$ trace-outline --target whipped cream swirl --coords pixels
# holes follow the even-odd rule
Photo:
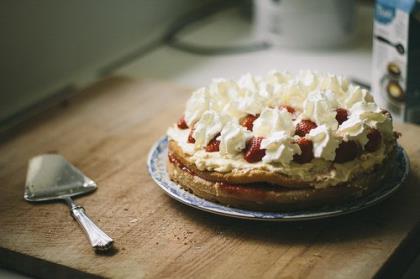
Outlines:
[[[351,109],[354,104],[361,102],[366,103],[373,102],[374,100],[372,96],[369,92],[368,90],[360,88],[359,86],[355,86],[351,85],[348,90],[345,98],[343,101],[344,106],[350,109]]]
[[[237,123],[233,121],[229,121],[225,126],[221,132],[221,135],[216,139],[220,140],[220,144],[219,148],[220,150],[220,154],[229,156],[231,157],[242,151],[245,147],[248,140],[252,137],[252,133],[245,128],[241,126]]]
[[[198,149],[206,146],[215,136],[221,132],[225,124],[229,121],[229,117],[226,115],[221,115],[214,111],[210,110],[205,112],[204,112],[200,119],[196,124],[194,128],[193,136],[195,140],[195,148]]]
[[[266,137],[275,132],[280,131],[284,131],[287,135],[291,136],[294,130],[294,126],[292,118],[290,113],[283,109],[277,109],[267,108],[262,111],[262,113],[254,123],[253,128],[253,134],[258,137]]]
[[[335,118],[336,114],[335,110],[337,105],[330,94],[327,93],[330,91],[324,92],[318,91],[314,91],[309,94],[304,102],[303,106],[303,110],[302,117],[310,119],[318,125],[326,125],[329,129],[336,130],[338,125],[337,121]]]
[[[380,108],[376,104],[372,102],[367,102],[364,100],[365,98],[370,99],[367,95],[364,98],[362,93],[358,93],[362,100],[353,104],[350,110],[350,117],[346,121],[342,123],[337,131],[337,135],[342,137],[346,141],[350,140],[354,140],[360,143],[363,148],[369,140],[367,136],[373,127],[382,132],[388,136],[391,136],[392,132],[392,124],[390,125],[391,120],[389,115],[384,114]]]
[[[326,125],[321,125],[311,130],[307,136],[313,143],[313,153],[315,158],[322,158],[326,160],[333,161],[335,158],[336,153],[335,152],[339,145],[339,140],[332,135],[330,130],[328,129]]]
[[[210,101],[210,96],[209,91],[205,88],[203,87],[193,92],[192,95],[188,101],[187,100],[186,108],[184,116],[186,122],[188,126],[190,126],[194,123],[199,120],[202,114],[207,110],[208,110]]]
[[[293,139],[284,131],[278,131],[270,135],[270,137],[266,138],[261,141],[261,148],[266,150],[266,155],[262,159],[263,162],[268,163],[277,163],[288,164],[293,158],[293,154],[301,154],[301,151],[298,145],[294,143]]]
[[[379,123],[381,123],[385,122],[387,118],[390,118],[386,115],[382,111],[375,103],[371,102],[366,102],[362,101],[353,105],[350,111],[351,111],[351,116],[354,116],[359,118],[367,123],[370,127],[374,127],[376,128]]]
[[[341,136],[344,140],[345,141],[353,140],[358,142],[361,144],[362,148],[368,141],[367,135],[369,131],[368,127],[365,122],[365,121],[361,119],[358,115],[352,115],[350,118],[342,123],[337,131],[337,135]]]

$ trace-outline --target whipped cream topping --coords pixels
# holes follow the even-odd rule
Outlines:
[[[369,141],[367,136],[373,128],[377,129],[384,134],[388,138],[392,136],[392,121],[389,115],[384,114],[380,108],[373,102],[368,102],[365,97],[367,95],[360,94],[362,100],[355,103],[351,106],[349,119],[342,123],[337,131],[337,135],[342,137],[345,141],[354,140],[360,143],[362,147]],[[369,96],[367,100],[370,100]]]
[[[336,118],[335,120],[336,115],[337,101],[333,99],[332,91],[314,91],[308,94],[306,99],[303,104],[303,111],[301,115],[302,119],[310,119],[318,125],[326,125],[329,129],[336,130],[338,125]]]
[[[341,124],[337,132],[337,135],[343,136],[342,137],[344,141],[354,140],[358,142],[363,146],[368,142],[367,133],[368,135],[369,130],[366,124],[363,120],[360,119],[358,115],[352,115],[350,118]]]
[[[282,71],[272,70],[265,76],[261,79],[268,83],[274,85],[278,84],[282,84],[286,83],[292,79],[293,79],[293,75],[290,73],[286,71]]]
[[[352,108],[353,105],[360,102],[365,103],[370,103],[374,102],[374,100],[372,96],[369,92],[368,90],[360,88],[361,87],[357,86],[350,85],[346,95],[343,99],[343,103],[346,108]]]
[[[238,80],[238,86],[243,89],[246,90],[253,92],[258,92],[258,78],[254,76],[249,73],[247,73]]]
[[[351,111],[353,116],[357,117],[363,121],[364,121],[371,127],[375,127],[380,123],[381,123],[385,122],[388,117],[389,119],[389,116],[388,116],[382,112],[382,111],[375,103],[371,102],[366,102],[362,101],[353,105]]]
[[[220,150],[220,154],[232,157],[242,151],[245,147],[247,141],[252,137],[252,133],[245,128],[241,126],[237,123],[233,121],[229,121],[225,126],[221,132],[221,135],[216,140],[220,140],[220,144],[219,148]]]
[[[328,129],[326,125],[321,125],[310,131],[307,137],[313,142],[313,152],[315,158],[322,158],[326,160],[333,161],[335,158],[335,151],[339,145],[339,140],[331,134],[331,130]]]
[[[293,158],[293,154],[301,154],[301,150],[297,144],[293,143],[293,139],[291,138],[289,134],[284,131],[278,131],[273,133],[268,137],[261,141],[261,148],[266,150],[266,155],[262,159],[263,162],[268,163],[277,163],[288,164]]]
[[[338,99],[340,99],[347,95],[347,92],[350,84],[348,80],[341,76],[338,76],[330,74],[325,74],[327,75],[320,75],[318,89],[321,90],[330,90],[334,92]]]
[[[266,107],[277,107],[281,105],[287,105],[301,111],[303,115],[317,121],[326,122],[319,125],[326,124],[334,127],[334,110],[338,107],[358,111],[361,107],[352,109],[356,103],[373,104],[373,98],[368,90],[349,84],[348,80],[338,76],[309,71],[302,71],[294,75],[287,72],[272,71],[267,76],[257,77],[247,73],[237,81],[225,79],[216,79],[207,87],[200,88],[193,93],[186,106],[185,119],[189,126],[197,121],[206,110],[211,110],[230,115],[235,118],[240,118],[248,114],[256,115],[261,113]],[[323,118],[323,112],[328,112],[327,119]],[[368,107],[368,112],[377,108]]]
[[[274,94],[280,102],[278,104],[282,104],[291,106],[298,109],[302,109],[302,105],[307,97],[307,93],[305,89],[301,87],[298,81],[296,81],[290,80],[288,83],[284,84],[280,84],[274,87],[274,90],[275,94]]]
[[[358,159],[345,163],[335,163],[334,175],[329,171],[335,158],[335,152],[341,141],[355,140],[363,148],[368,140],[367,134],[373,129],[377,129],[382,133],[382,142],[393,141],[393,130],[391,116],[384,112],[375,104],[372,96],[367,90],[351,84],[344,77],[310,71],[303,71],[293,74],[288,72],[272,71],[266,75],[261,77],[246,74],[237,80],[216,79],[208,86],[196,90],[187,102],[184,117],[189,129],[182,130],[174,126],[168,130],[169,137],[177,142],[184,152],[191,155],[191,160],[202,170],[230,171],[234,169],[244,169],[257,168],[275,170],[281,167],[281,171],[291,176],[305,176],[305,179],[314,179],[306,176],[308,169],[325,169],[328,177],[334,176],[337,181],[341,181],[354,169],[371,167],[370,162],[361,164]],[[318,126],[304,136],[313,142],[313,154],[315,158],[310,163],[300,164],[293,161],[293,155],[302,153],[299,147],[294,141],[296,125],[301,121],[308,119],[312,121]],[[249,163],[243,159],[243,151],[248,140],[253,137],[263,137],[260,147],[267,150],[261,162]],[[370,161],[378,163],[385,157],[383,143],[377,151],[369,153],[367,157],[375,157]],[[258,118],[253,122],[253,130],[249,131],[239,123],[249,114]],[[219,152],[207,152],[203,149],[215,137],[220,141]],[[336,112],[338,108],[347,110],[348,115],[347,120],[340,124],[336,119]],[[191,136],[196,140],[194,144],[187,142],[190,129],[194,129]],[[284,107],[292,107],[296,112],[291,114]]]
[[[214,111],[210,110],[204,113],[194,127],[193,136],[195,140],[195,148],[198,149],[207,145],[217,134],[221,132],[223,128],[225,123],[229,122],[229,116],[220,114]]]
[[[263,100],[257,91],[253,91],[245,89],[240,89],[232,100],[229,109],[232,110],[227,112],[235,117],[239,117],[245,116],[249,114],[255,115],[259,113],[265,105]]]
[[[187,102],[184,117],[187,124],[189,126],[198,121],[204,112],[208,110],[210,101],[210,97],[209,93],[207,89],[203,87],[195,91]]]
[[[258,137],[267,137],[274,133],[278,131],[284,131],[287,135],[291,136],[294,131],[294,125],[292,119],[291,114],[286,111],[288,110],[282,109],[275,109],[267,108],[262,111],[260,115],[255,121],[253,127],[253,134]]]
[[[232,81],[224,79],[214,79],[208,88],[210,99],[211,97],[211,102],[209,102],[209,106],[212,110],[220,112],[225,112],[229,110],[224,108],[229,104],[232,97],[238,89],[237,85]]]

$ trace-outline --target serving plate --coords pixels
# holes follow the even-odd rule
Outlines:
[[[389,172],[383,180],[383,186],[369,194],[361,198],[338,205],[307,209],[308,210],[279,211],[273,212],[249,210],[230,207],[226,206],[203,199],[183,189],[176,183],[170,180],[167,171],[167,155],[168,139],[165,135],[157,141],[150,150],[147,163],[149,173],[158,186],[166,192],[169,196],[178,201],[187,205],[201,210],[220,215],[237,218],[253,220],[274,221],[295,221],[327,218],[350,213],[369,207],[391,196],[396,190],[400,188],[408,175],[409,169],[409,161],[406,153],[401,146],[397,147],[396,165],[392,172]]]

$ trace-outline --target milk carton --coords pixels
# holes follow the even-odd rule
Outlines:
[[[376,99],[380,106],[389,110],[397,121],[404,121],[420,123],[420,0],[376,0],[373,36],[373,58],[372,91]]]

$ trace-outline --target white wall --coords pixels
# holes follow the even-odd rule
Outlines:
[[[117,58],[134,50],[156,38],[168,27],[173,20],[207,1],[182,0],[121,0],[117,1],[105,0],[74,0],[70,1],[62,0],[17,1],[11,0],[0,1],[0,123],[18,111],[73,82],[89,78],[88,76]]]

